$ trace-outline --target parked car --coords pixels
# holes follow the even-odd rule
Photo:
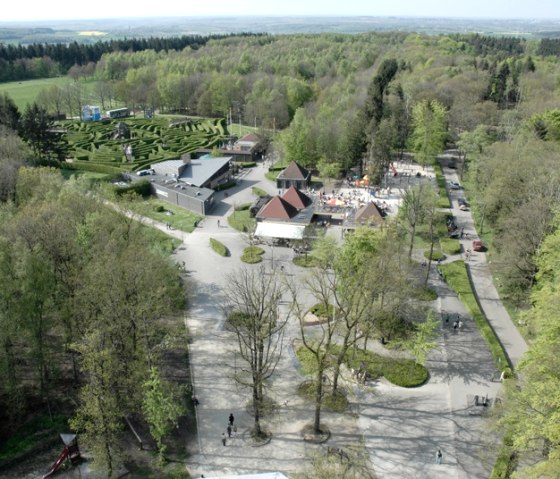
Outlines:
[[[486,248],[484,244],[481,240],[474,240],[472,244],[473,250],[474,251],[478,252],[482,252],[486,250]]]
[[[461,189],[461,185],[457,182],[456,181],[452,181],[448,183],[450,184],[449,185],[450,189],[456,190]]]
[[[459,209],[463,211],[467,211],[468,210],[468,206],[464,204],[460,204],[462,205],[459,205]]]
[[[468,206],[467,201],[463,198],[461,197],[457,199],[457,201],[459,205],[463,205]]]

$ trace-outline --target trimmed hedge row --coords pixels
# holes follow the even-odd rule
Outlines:
[[[224,257],[229,257],[230,255],[229,249],[222,243],[214,238],[210,238],[210,245],[213,250],[220,255]]]
[[[119,171],[144,169],[149,165],[160,161],[179,158],[182,154],[192,152],[200,148],[211,148],[218,144],[227,133],[224,119],[190,120],[185,124],[171,126],[166,119],[159,118],[153,119],[130,119],[96,122],[67,121],[59,123],[68,130],[66,137],[70,150],[69,154],[77,160],[97,164],[107,164],[112,163]],[[117,122],[124,122],[130,130],[131,139],[113,139],[113,133]],[[133,158],[131,163],[126,160],[123,149],[125,145],[131,145]],[[79,169],[85,169],[83,163],[78,163]]]

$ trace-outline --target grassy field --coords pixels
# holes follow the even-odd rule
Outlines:
[[[4,83],[0,83],[0,94],[7,93],[14,101],[20,110],[23,111],[28,103],[32,103],[36,98],[40,91],[53,85],[57,85],[60,87],[64,84],[69,81],[69,77],[57,77],[55,78],[50,78],[34,80],[19,81]]]

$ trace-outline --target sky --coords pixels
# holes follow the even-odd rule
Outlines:
[[[197,16],[229,16],[264,15],[287,16],[292,15],[323,16],[387,16],[430,17],[505,18],[540,19],[560,19],[560,0],[166,0],[162,1],[146,0],[100,0],[90,1],[68,0],[9,0],[4,2],[0,11],[0,21],[19,21],[140,17]]]

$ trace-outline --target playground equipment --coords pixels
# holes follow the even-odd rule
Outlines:
[[[49,470],[46,474],[42,476],[42,479],[46,479],[50,477],[56,473],[65,462],[69,459],[73,465],[79,463],[81,459],[80,453],[77,441],[77,434],[59,434],[65,446],[60,454]]]

